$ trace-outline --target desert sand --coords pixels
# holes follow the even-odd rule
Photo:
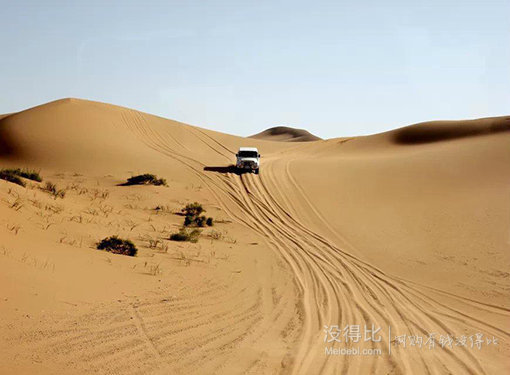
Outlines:
[[[278,127],[273,127],[251,136],[248,138],[260,139],[274,141],[301,142],[307,142],[321,140],[321,138],[314,135],[304,129],[299,129],[283,126],[276,126]]]
[[[261,139],[227,135],[113,105],[75,99],[63,99],[0,118],[0,168],[25,167],[40,170],[44,183],[27,181],[26,188],[0,179],[0,373],[11,374],[276,374],[505,374],[510,370],[510,117],[462,121],[423,123],[372,136],[284,143],[266,133]],[[176,214],[186,203],[200,201],[217,224],[204,230],[198,243],[168,241],[169,235],[180,228],[183,217]],[[394,336],[411,335],[428,337],[430,333],[459,337],[483,334],[483,346],[457,345],[429,348],[399,344]],[[324,327],[354,325],[379,327],[380,341],[330,343]],[[262,154],[260,175],[230,173],[238,146],[257,146]],[[132,240],[140,250],[135,258],[96,250],[96,242],[111,234]],[[168,186],[119,186],[129,176],[150,172],[167,179]],[[324,349],[333,346],[339,348],[381,349],[378,355],[327,355]],[[66,191],[65,198],[55,199],[39,188],[48,180]]]

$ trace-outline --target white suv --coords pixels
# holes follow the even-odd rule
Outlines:
[[[243,170],[248,170],[257,174],[259,173],[260,159],[260,155],[257,148],[249,147],[240,147],[238,152],[236,155],[236,168]]]

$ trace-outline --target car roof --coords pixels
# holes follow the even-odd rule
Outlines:
[[[253,151],[258,152],[258,149],[254,147],[241,147],[240,146],[239,151]]]

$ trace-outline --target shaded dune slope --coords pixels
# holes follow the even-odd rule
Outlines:
[[[394,131],[392,135],[395,142],[399,144],[419,144],[423,143],[436,142],[480,135],[485,135],[510,131],[510,117],[495,117],[482,119],[459,121],[437,121],[418,124]]]

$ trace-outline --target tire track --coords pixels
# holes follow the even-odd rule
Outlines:
[[[219,204],[232,219],[258,233],[280,255],[294,275],[298,301],[294,314],[298,315],[301,326],[298,340],[293,340],[286,356],[292,357],[290,369],[292,373],[366,373],[368,368],[379,372],[416,373],[418,367],[424,373],[437,373],[454,372],[460,368],[468,374],[486,374],[487,370],[468,348],[459,348],[431,351],[394,349],[395,355],[379,357],[350,357],[334,358],[324,355],[323,325],[371,324],[389,326],[400,332],[419,334],[426,334],[432,332],[454,334],[465,332],[483,332],[508,339],[510,335],[507,329],[496,326],[477,316],[473,308],[510,317],[508,310],[454,297],[456,302],[470,304],[469,314],[449,306],[424,292],[426,288],[386,274],[381,270],[353,255],[301,223],[293,206],[303,205],[317,217],[334,237],[351,247],[344,237],[333,229],[315,208],[291,174],[290,161],[278,168],[268,159],[260,176],[204,173],[204,163],[178,151],[168,144],[165,131],[157,131],[141,118],[131,128],[147,146],[181,163],[206,185]],[[248,334],[234,327],[227,343],[264,344],[266,331],[272,328],[263,317],[253,321],[253,327]],[[207,134],[193,132],[200,141],[223,159],[228,159],[230,150]],[[212,343],[202,361],[217,361],[219,368],[226,368],[213,354],[225,346]],[[283,332],[292,319],[287,314],[278,327]],[[190,369],[193,361],[185,360],[179,370]],[[298,199],[287,197],[285,191],[298,192]],[[282,310],[272,313],[273,318],[286,313]],[[289,306],[293,299],[288,299],[280,308]],[[386,353],[389,349],[386,341],[381,344]],[[255,364],[247,362],[246,369]],[[449,297],[442,293],[442,299]],[[182,327],[190,333],[190,328]]]
[[[508,331],[491,325],[441,304],[421,292],[410,284],[386,275],[380,270],[343,251],[330,241],[302,225],[285,210],[268,187],[271,179],[276,180],[270,164],[265,164],[264,174],[257,178],[246,174],[239,178],[233,175],[199,177],[219,196],[218,191],[229,197],[228,201],[218,199],[227,212],[237,212],[234,218],[254,229],[267,238],[269,243],[283,256],[295,274],[303,303],[304,325],[300,343],[295,352],[294,373],[304,373],[319,368],[324,372],[332,372],[363,368],[358,358],[346,358],[341,365],[313,351],[321,347],[321,325],[334,323],[351,324],[361,322],[385,324],[403,329],[408,332],[419,332],[423,334],[430,332],[452,333],[463,332],[466,328],[490,332],[508,337]],[[480,363],[468,349],[461,349],[455,352],[447,350],[433,353],[435,365],[425,366],[430,361],[419,352],[412,353],[429,372],[442,372],[446,369],[455,369],[459,364],[469,373],[486,373]],[[413,366],[406,353],[401,353],[395,360],[388,357],[386,367],[400,373],[412,372]],[[291,174],[287,163],[283,175],[287,177],[283,182],[279,173],[279,190],[283,190],[284,181],[289,189],[297,189],[302,194]],[[312,206],[307,197],[301,199]],[[285,200],[283,204],[287,206],[291,203]],[[315,214],[325,221],[316,210]],[[203,173],[195,169],[199,176]],[[447,317],[448,324],[442,322]]]

